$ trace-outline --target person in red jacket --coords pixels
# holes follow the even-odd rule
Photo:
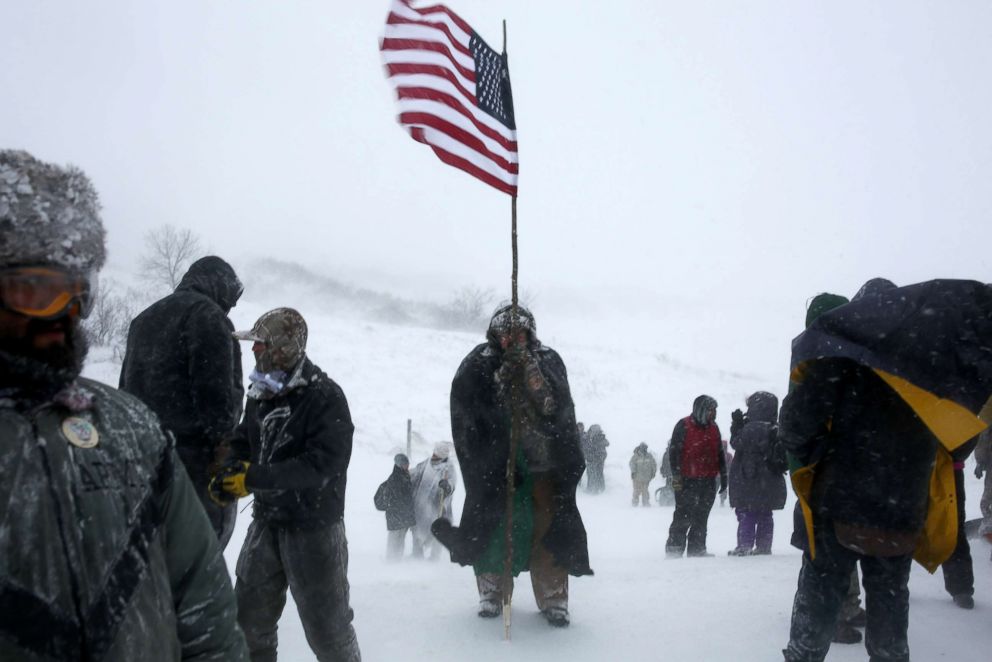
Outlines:
[[[676,506],[666,545],[666,556],[679,559],[684,553],[688,556],[713,556],[706,551],[707,520],[716,498],[716,477],[720,478],[719,491],[723,494],[727,489],[727,472],[720,431],[715,422],[717,403],[711,396],[701,395],[694,401],[691,415],[679,421],[675,426],[670,444],[669,456],[672,470],[672,485],[675,494]]]

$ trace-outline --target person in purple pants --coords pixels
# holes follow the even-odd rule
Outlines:
[[[772,511],[784,508],[787,492],[784,474],[787,468],[785,453],[777,439],[778,400],[775,395],[761,391],[746,398],[747,414],[736,409],[732,414],[730,445],[736,453],[729,474],[730,505],[735,509],[738,521],[737,546],[727,553],[732,556],[764,555],[771,553],[774,525]]]

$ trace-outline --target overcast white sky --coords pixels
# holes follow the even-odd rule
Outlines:
[[[992,85],[992,4],[982,0],[917,2],[687,1],[450,0],[450,6],[498,49],[506,17],[521,156],[520,201],[522,287],[534,290],[597,285],[597,290],[632,286],[711,299],[715,307],[735,297],[762,297],[793,305],[824,289],[851,295],[866,278],[882,274],[902,284],[941,276],[992,280]],[[26,149],[47,160],[76,163],[91,175],[103,197],[113,263],[129,267],[145,231],[165,223],[193,227],[223,256],[264,255],[301,261],[359,281],[368,273],[509,288],[509,198],[442,163],[397,127],[391,89],[381,71],[378,44],[388,0],[177,0],[155,3],[138,0],[10,0],[0,6],[0,146]]]

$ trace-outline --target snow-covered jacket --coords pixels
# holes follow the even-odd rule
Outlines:
[[[787,493],[785,474],[787,467],[784,449],[777,439],[777,399],[772,393],[758,392],[747,398],[748,409],[745,424],[731,435],[730,443],[736,453],[729,469],[729,494],[731,507],[744,510],[766,511],[784,509]]]
[[[348,467],[350,463],[354,428],[345,396],[340,387],[305,356],[293,372],[284,391],[269,399],[254,397],[255,391],[250,391],[244,418],[231,439],[232,457],[251,462],[245,481],[247,489],[254,493],[253,510],[254,518],[271,524],[310,528],[343,520]]]
[[[601,426],[597,424],[593,424],[585,434],[582,441],[583,445],[583,451],[585,458],[588,462],[599,463],[605,462],[608,453],[606,449],[610,444]]]
[[[421,462],[412,470],[411,475],[417,534],[423,539],[430,539],[431,535],[430,527],[436,519],[443,518],[452,521],[452,495],[457,484],[457,473],[450,459],[445,458],[437,462],[428,459]],[[446,496],[440,486],[441,480],[446,480],[452,490]]]
[[[405,469],[395,465],[391,474],[378,488],[373,499],[375,507],[379,510],[385,511],[387,530],[392,531],[409,528],[415,524],[415,519],[412,487],[410,473]]]
[[[242,382],[241,351],[238,343],[231,335],[235,328],[226,314],[239,298],[242,286],[233,269],[222,259],[212,256],[200,259],[192,265],[175,291],[144,310],[131,322],[119,385],[121,389],[138,397],[156,413],[165,428],[175,435],[179,454],[195,482],[206,482],[207,466],[214,461],[217,443],[235,428],[242,414],[244,392]]]
[[[229,576],[215,535],[172,444],[149,409],[133,397],[96,382],[82,379],[56,400],[31,409],[0,399],[0,582],[0,660],[31,662],[76,660],[114,662],[232,661],[247,660],[245,641],[236,621],[236,606]]]
[[[501,352],[491,343],[476,346],[462,362],[452,382],[450,405],[453,440],[466,490],[464,506],[458,528],[440,518],[431,530],[450,551],[452,561],[465,565],[473,564],[483,553],[502,522],[505,508],[506,469],[509,452],[511,417],[500,402],[496,380],[502,361]],[[576,487],[585,468],[564,362],[555,351],[541,344],[532,350],[555,403],[553,411],[536,421],[545,437],[551,440],[549,447],[552,469],[547,473],[553,485],[553,511],[551,525],[542,542],[554,557],[557,564],[575,576],[593,574],[589,564],[586,532],[576,502]]]
[[[640,482],[649,483],[654,477],[657,467],[657,462],[646,448],[643,451],[635,450],[629,464],[631,473],[632,480]]]

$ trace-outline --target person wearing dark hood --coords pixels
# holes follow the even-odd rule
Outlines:
[[[506,473],[510,451],[513,420],[518,424],[519,444],[516,460],[512,537],[513,576],[529,569],[537,605],[551,626],[568,626],[568,576],[591,575],[585,530],[575,499],[576,488],[585,466],[579,441],[565,365],[557,353],[537,340],[535,319],[527,309],[519,306],[515,322],[511,306],[502,306],[493,314],[485,343],[477,346],[464,358],[453,379],[450,403],[453,440],[467,493],[458,528],[445,519],[437,519],[432,528],[437,539],[450,550],[452,562],[474,566],[480,600],[479,617],[498,617],[505,597],[501,579],[506,551],[504,534],[507,493]]]
[[[666,557],[679,558],[684,554],[691,557],[713,556],[706,551],[707,524],[710,512],[714,504],[717,492],[715,479],[719,478],[719,492],[727,490],[727,476],[726,461],[720,430],[715,422],[717,407],[716,399],[706,395],[700,395],[694,401],[691,415],[682,419],[675,425],[669,448],[669,459],[672,471],[672,485],[675,496],[676,505],[666,545]]]
[[[256,361],[243,419],[229,440],[232,455],[211,481],[210,492],[222,505],[253,493],[253,517],[237,562],[235,587],[239,621],[247,639],[252,662],[275,662],[278,648],[277,626],[286,601],[287,588],[292,591],[308,643],[319,661],[359,662],[361,658],[349,603],[348,552],[344,521],[345,493],[354,429],[343,390],[306,356],[307,323],[297,310],[279,307],[262,315],[250,330],[234,333],[236,339],[251,342]]]
[[[861,606],[861,592],[858,572],[856,567],[851,574],[848,591],[843,601],[834,635],[832,639],[833,643],[852,644],[861,643],[863,636],[858,628],[864,628],[866,621],[866,612]],[[805,328],[809,327],[819,316],[850,301],[846,296],[830,293],[819,293],[809,301],[806,312]],[[800,504],[796,502],[793,515],[794,527],[790,542],[792,546],[804,551],[808,548],[808,540]],[[790,383],[789,387],[790,393],[794,385]]]
[[[765,555],[771,554],[774,526],[773,511],[784,509],[787,491],[784,475],[787,468],[785,453],[777,438],[778,400],[772,393],[760,391],[747,397],[747,414],[738,409],[732,413],[731,436],[730,443],[736,452],[729,473],[729,498],[738,520],[737,546],[728,553],[732,556]]]
[[[394,465],[391,475],[378,487],[373,499],[376,509],[385,513],[387,530],[387,540],[386,559],[391,561],[402,560],[407,533],[416,525],[412,481],[409,467],[410,463],[408,457],[401,453],[394,456]]]
[[[244,638],[237,625],[233,592],[220,548],[172,445],[153,413],[134,397],[80,376],[88,344],[80,324],[93,304],[96,274],[105,261],[105,238],[96,191],[81,170],[43,163],[24,151],[0,151],[0,448],[0,504],[0,660],[36,661],[99,660],[106,662],[239,661],[248,659]]]
[[[873,279],[849,303],[820,316],[792,343],[792,387],[780,414],[780,436],[787,451],[807,537],[793,610],[789,641],[784,653],[786,661],[821,661],[826,656],[853,569],[860,564],[868,607],[865,642],[871,660],[908,662],[909,573],[914,558],[932,573],[952,552],[955,540],[946,522],[954,520],[952,450],[986,426],[977,417],[992,384],[990,288],[970,281],[935,281],[899,288],[881,279]]]
[[[209,256],[193,262],[174,292],[148,307],[131,321],[119,384],[121,389],[138,397],[157,414],[165,429],[175,435],[178,453],[190,476],[223,548],[227,545],[233,532],[237,512],[234,503],[222,509],[207,496],[210,475],[224,458],[227,450],[220,441],[235,428],[241,416],[244,391],[242,383],[241,350],[231,336],[234,328],[228,316],[244,289],[233,268],[219,257]]]

